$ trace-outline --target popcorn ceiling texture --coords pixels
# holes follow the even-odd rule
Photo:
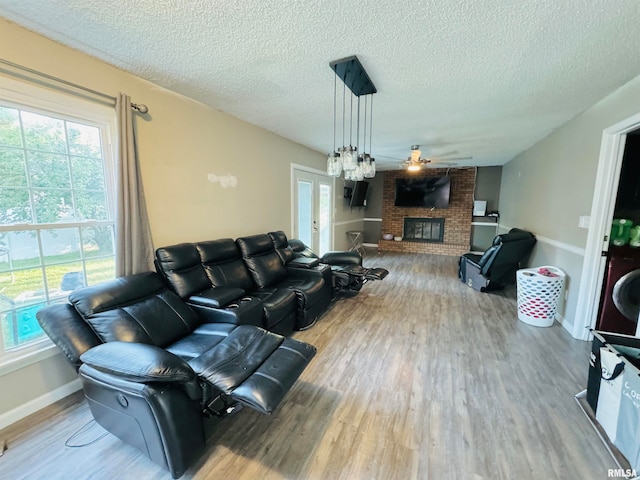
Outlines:
[[[413,143],[422,145],[423,155],[432,156],[455,150],[458,156],[474,156],[466,165],[501,165],[639,74],[637,50],[640,40],[640,2],[636,0],[484,0],[362,1],[240,0],[225,2],[205,0],[120,0],[116,3],[93,0],[67,0],[49,3],[39,0],[2,0],[0,14],[10,20],[148,80],[324,153],[333,149],[332,109],[334,76],[328,62],[357,54],[375,84],[373,153],[382,168],[397,168]],[[342,144],[341,127],[337,143]]]

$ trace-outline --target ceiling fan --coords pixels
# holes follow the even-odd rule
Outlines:
[[[402,165],[409,171],[418,171],[430,164],[440,164],[444,166],[454,166],[456,163],[447,163],[449,162],[459,160],[464,160],[471,159],[471,156],[459,157],[447,157],[451,155],[458,153],[457,151],[453,151],[444,153],[435,157],[421,158],[420,145],[411,145],[411,155]]]

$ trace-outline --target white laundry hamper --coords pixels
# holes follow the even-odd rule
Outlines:
[[[553,325],[558,306],[560,295],[563,289],[566,275],[562,270],[551,266],[535,267],[516,271],[518,317],[522,322],[539,327],[549,327]],[[539,272],[546,270],[556,276],[545,275]]]

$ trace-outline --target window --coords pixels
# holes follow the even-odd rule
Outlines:
[[[115,277],[115,259],[112,164],[109,153],[110,128],[113,120],[106,117],[102,107],[48,92],[39,96],[0,89],[0,217],[0,360],[47,340],[34,315],[42,306],[56,302],[65,302],[69,293],[77,288]],[[109,116],[116,116],[112,108]]]

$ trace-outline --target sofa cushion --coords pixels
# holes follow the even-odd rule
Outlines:
[[[286,235],[283,231],[276,231],[274,232],[269,232],[268,234],[270,238],[271,238],[277,253],[285,265],[295,258],[295,254],[292,248],[289,244]]]
[[[259,288],[264,288],[277,283],[286,278],[287,271],[276,251],[270,236],[265,233],[246,237],[238,238],[236,242],[241,251],[242,257],[255,282]]]
[[[168,289],[158,274],[150,272],[122,277],[96,285],[76,290],[69,295],[70,302],[103,342],[119,341],[143,343],[164,347],[187,335],[195,329],[200,323],[195,313],[173,292]]]
[[[229,238],[196,243],[196,248],[208,279],[211,285],[215,287],[229,287],[240,288],[246,291],[255,290],[255,285],[247,268],[242,260],[241,255],[236,244],[233,239]]]
[[[263,289],[252,292],[252,295],[260,299],[262,302],[265,318],[264,323],[264,327],[269,330],[273,330],[273,327],[282,322],[287,322],[288,326],[281,326],[285,328],[286,334],[293,330],[297,307],[298,305],[295,292],[287,288],[279,288],[277,289]],[[280,329],[277,331],[282,334],[283,330]]]
[[[196,328],[191,334],[167,346],[166,350],[183,359],[188,361],[201,355],[225,339],[236,327],[236,325],[225,323],[204,323]]]
[[[156,262],[159,272],[165,276],[172,287],[181,298],[185,298],[210,287],[209,281],[201,264],[200,257],[194,243],[183,243],[173,246],[160,248],[156,250]]]

